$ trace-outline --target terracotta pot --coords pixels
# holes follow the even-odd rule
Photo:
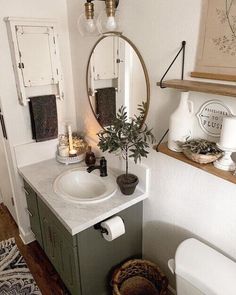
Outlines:
[[[121,192],[125,195],[129,195],[133,194],[137,185],[139,181],[137,176],[132,174],[123,174],[117,177],[117,184],[119,185]]]

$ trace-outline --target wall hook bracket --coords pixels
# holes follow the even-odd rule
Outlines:
[[[182,45],[180,49],[175,57],[166,71],[162,77],[159,84],[162,89],[167,87],[163,86],[163,81],[169,71],[173,65],[180,54],[182,52],[183,52],[182,59],[182,67],[181,78],[183,81],[184,75],[185,58],[185,51],[186,45],[186,41],[182,41]]]

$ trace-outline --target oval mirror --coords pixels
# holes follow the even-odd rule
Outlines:
[[[139,52],[132,42],[127,38],[119,34],[109,34],[98,40],[91,52],[87,68],[87,88],[90,105],[95,116],[100,125],[104,128],[112,124],[118,110],[122,105],[126,106],[127,116],[131,117],[139,114],[137,110],[138,106],[144,102],[146,103],[146,113],[144,117],[144,122],[146,117],[149,105],[150,93],[150,86],[146,67],[142,58]]]

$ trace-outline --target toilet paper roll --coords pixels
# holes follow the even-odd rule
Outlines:
[[[107,233],[103,233],[103,235],[104,239],[110,242],[114,240],[124,234],[125,234],[125,226],[123,221],[120,216],[115,216],[101,223],[101,227],[107,230]]]

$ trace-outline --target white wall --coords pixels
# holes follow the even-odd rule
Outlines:
[[[167,260],[173,257],[177,246],[185,238],[195,236],[223,252],[236,261],[236,233],[235,229],[236,219],[235,209],[236,205],[236,189],[235,185],[161,154],[151,151],[148,159],[143,162],[151,168],[151,187],[149,199],[144,203],[144,255],[150,259],[156,261],[168,274],[173,285],[173,277],[167,269]],[[131,39],[141,52],[146,63],[150,78],[151,88],[151,101],[149,114],[147,120],[148,125],[153,126],[157,139],[167,130],[169,116],[176,107],[178,101],[179,93],[171,89],[162,90],[155,85],[162,75],[179,49],[182,40],[187,40],[186,59],[186,76],[194,69],[194,65],[199,31],[201,0],[181,0],[177,1],[169,0],[138,0],[121,0],[119,7],[124,34]],[[74,78],[76,82],[77,116],[80,127],[85,129],[90,135],[94,137],[99,128],[91,112],[86,93],[85,76],[86,64],[95,38],[81,38],[76,30],[76,20],[82,10],[84,1],[80,0],[68,0],[68,5]],[[169,74],[168,78],[180,78],[181,69],[179,60]],[[203,95],[192,93],[194,100],[202,99]],[[214,96],[204,95],[205,100]],[[100,5],[96,0],[96,8]]]
[[[65,88],[65,102],[58,102],[58,114],[60,126],[63,121],[71,121],[72,125],[76,127],[76,119],[74,101],[74,94],[71,62],[67,12],[66,0],[52,0],[48,1],[44,0],[39,1],[35,0],[0,0],[0,4],[1,8],[0,13],[0,34],[1,38],[0,47],[1,56],[0,63],[0,95],[2,99],[2,106],[4,113],[6,126],[8,134],[8,151],[9,161],[11,165],[11,172],[14,177],[14,193],[18,211],[18,221],[20,228],[26,235],[30,230],[28,217],[25,212],[26,204],[25,197],[21,188],[21,183],[18,177],[17,172],[16,161],[13,148],[14,146],[27,143],[32,142],[32,138],[28,106],[24,107],[19,104],[18,101],[9,47],[6,25],[3,19],[8,16],[16,17],[41,18],[50,18],[58,20],[59,45]],[[37,160],[37,152],[35,152],[35,160]],[[52,150],[52,155],[56,152]]]

